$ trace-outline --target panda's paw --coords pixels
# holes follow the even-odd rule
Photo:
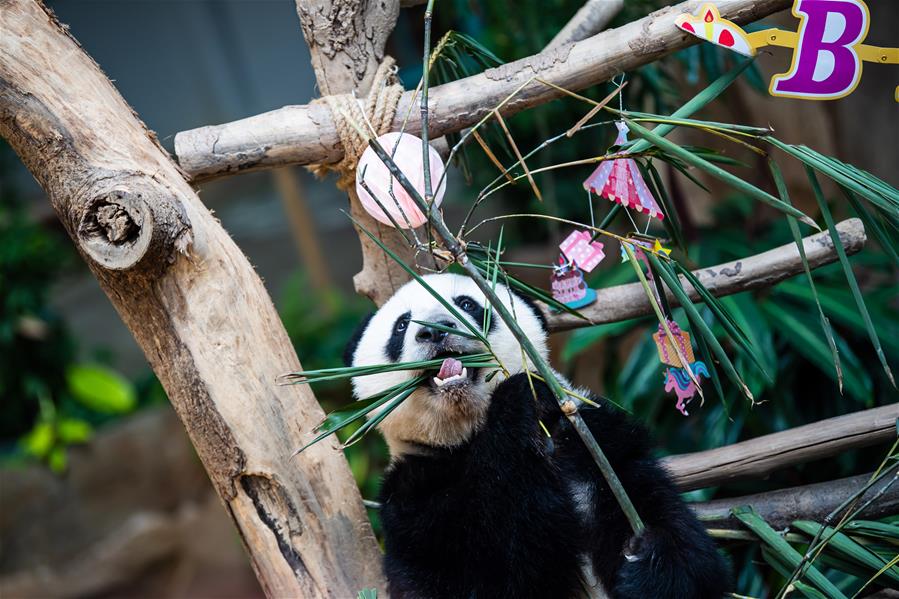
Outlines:
[[[646,529],[642,534],[632,537],[625,545],[622,552],[623,562],[617,576],[613,594],[614,599],[633,599],[651,597],[659,599],[691,597],[697,599],[719,599],[727,591],[728,575],[720,557],[715,553],[711,556],[700,554],[692,556],[689,546],[680,544],[665,531]]]

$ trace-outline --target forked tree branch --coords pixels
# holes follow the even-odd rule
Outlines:
[[[604,29],[608,24],[622,9],[624,5],[624,0],[587,0],[567,24],[560,30],[543,51],[552,50],[569,43],[583,40]]]
[[[148,359],[184,425],[215,488],[243,540],[264,590],[271,597],[353,597],[360,588],[381,580],[379,552],[355,482],[342,453],[323,443],[291,461],[290,450],[304,443],[304,433],[325,416],[308,387],[274,385],[279,373],[301,368],[281,320],[254,269],[101,70],[44,6],[33,0],[3,0],[0,17],[0,132],[42,185],[63,225]]]
[[[696,38],[681,31],[673,23],[680,13],[694,11],[702,3],[692,0],[657,11],[644,18],[575,43],[519,60],[479,74],[433,88],[429,100],[429,137],[434,138],[472,126],[488,114],[517,88],[535,77],[570,90],[579,90],[608,80],[621,72],[632,70],[697,42]],[[175,139],[175,151],[181,167],[196,181],[256,169],[295,164],[330,163],[340,161],[343,153],[334,123],[326,107],[319,104],[291,106],[225,124],[209,126],[178,133]],[[741,23],[754,21],[789,7],[792,0],[719,0],[716,4],[722,17]],[[501,109],[504,115],[516,113],[560,97],[560,91],[534,80]],[[393,125],[393,130],[399,130],[413,100],[414,92],[406,92],[400,102]],[[420,132],[420,120],[413,113],[406,130],[411,133]]]
[[[731,262],[698,269],[693,272],[704,286],[714,295],[719,297],[750,290],[769,287],[803,272],[803,264],[797,247],[793,242],[759,254]],[[597,290],[597,301],[590,306],[580,310],[581,318],[571,314],[550,312],[547,306],[543,306],[551,331],[561,331],[592,325],[619,321],[650,314],[652,307],[640,283],[631,283]],[[806,256],[811,269],[835,262],[837,255],[828,231],[803,238]],[[861,250],[867,240],[863,223],[858,218],[851,218],[836,224],[845,252],[851,255]],[[693,301],[702,299],[689,282],[682,277],[683,286]],[[666,288],[669,304],[679,305],[675,296]]]
[[[663,461],[680,489],[685,491],[739,480],[763,477],[777,469],[828,457],[850,450],[891,441],[896,438],[899,404],[890,405],[833,418],[723,447],[695,453],[672,456]]]

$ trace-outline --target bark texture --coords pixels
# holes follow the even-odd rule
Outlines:
[[[304,35],[309,48],[318,85],[323,95],[355,93],[360,99],[369,93],[373,77],[384,57],[384,46],[395,24],[399,9],[398,0],[381,0],[374,2],[363,0],[297,0],[296,4]],[[363,269],[353,278],[357,292],[370,298],[379,307],[401,286],[409,280],[409,276],[369,238],[357,226],[363,257]],[[393,227],[383,225],[370,216],[362,207],[354,188],[347,189],[352,217],[410,265],[414,262],[414,255],[401,236]],[[311,114],[316,122],[331,121],[331,112],[322,102],[310,105]]]
[[[62,223],[147,357],[186,428],[213,483],[246,544],[261,583],[270,596],[349,597],[364,585],[377,586],[380,580],[379,554],[355,483],[341,453],[322,443],[292,461],[289,454],[304,442],[307,431],[324,415],[308,388],[275,386],[276,375],[301,368],[275,309],[254,269],[197,197],[180,172],[103,73],[47,9],[34,0],[2,0],[0,8],[0,131],[44,188]]]
[[[709,528],[745,530],[745,526],[730,514],[732,508],[751,505],[775,530],[782,530],[796,520],[812,520],[820,523],[835,509],[859,490],[870,480],[871,473],[836,480],[739,497],[692,504],[691,508]],[[874,497],[886,487],[881,495],[859,514],[859,518],[874,519],[899,513],[899,486],[891,483],[892,476],[887,476],[862,495],[858,507]]]
[[[429,126],[431,139],[463,129],[476,123],[521,85],[536,77],[571,90],[579,90],[608,80],[618,74],[654,61],[672,52],[697,43],[698,39],[679,30],[673,22],[680,13],[697,10],[701,2],[691,0],[656,12],[619,28],[606,31],[574,44],[566,45],[486,71],[480,74],[432,88],[429,94]],[[203,127],[177,134],[175,140],[176,155],[180,164],[194,180],[223,176],[250,169],[270,168],[283,165],[338,162],[343,154],[333,121],[325,107],[312,104],[308,106],[290,106],[226,124]],[[792,0],[719,0],[716,4],[722,17],[741,23],[751,22],[789,7]],[[561,92],[533,80],[501,110],[504,115],[513,114],[559,97]],[[413,99],[413,92],[406,92],[399,104],[393,128],[398,131]],[[420,117],[414,109],[406,130],[411,133],[420,132]]]

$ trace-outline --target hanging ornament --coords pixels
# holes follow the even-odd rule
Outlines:
[[[372,217],[384,224],[393,226],[394,222],[402,229],[419,227],[428,220],[400,183],[390,173],[387,167],[370,147],[363,152],[356,169],[356,191],[363,207]],[[422,139],[406,133],[388,133],[377,138],[381,146],[389,153],[396,164],[421,196],[425,196]],[[432,186],[440,182],[440,187],[434,193],[434,209],[439,207],[445,193],[446,186],[444,161],[433,147],[429,147],[429,162]]]
[[[583,272],[570,260],[562,253],[559,258],[558,265],[554,266],[551,282],[552,295],[554,299],[573,309],[578,309],[594,303],[596,299],[596,291],[588,287],[584,279]]]
[[[666,392],[674,391],[677,398],[676,409],[685,416],[689,415],[686,409],[686,405],[697,393],[698,389],[684,368],[667,368],[664,374]],[[709,374],[705,364],[699,360],[690,365],[691,371],[696,378],[700,381],[701,376],[708,378]]]
[[[646,184],[634,159],[630,158],[618,158],[616,159],[603,161],[584,182],[584,188],[591,192],[623,206],[662,220],[664,216]],[[614,145],[620,146],[627,143],[627,125],[622,122],[616,122],[619,133]]]
[[[592,240],[592,234],[584,230],[574,230],[559,246],[563,254],[568,257],[583,271],[590,272],[602,261],[605,256],[602,243]]]
[[[671,334],[670,337],[660,324],[658,332],[652,335],[657,347],[660,361],[670,367],[664,372],[665,391],[669,392],[674,391],[677,397],[676,408],[687,417],[686,404],[697,394],[698,388],[685,367],[681,358],[685,359],[696,381],[700,381],[701,376],[708,378],[709,374],[706,366],[703,362],[695,360],[690,335],[680,329],[675,320],[667,319],[667,325]]]

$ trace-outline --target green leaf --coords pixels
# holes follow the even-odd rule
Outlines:
[[[695,155],[651,131],[628,119],[624,119],[630,130],[636,135],[654,144],[661,150],[680,159],[690,165],[702,169],[712,176],[729,184],[740,192],[765,203],[787,214],[794,216],[803,222],[817,229],[820,229],[813,220],[802,212],[716,165]]]
[[[87,407],[95,411],[106,414],[118,414],[130,412],[135,408],[137,400],[133,385],[117,372],[102,366],[77,365],[69,368],[66,375],[69,389],[75,399]]]
[[[55,443],[56,438],[54,429],[50,422],[40,421],[20,440],[20,445],[26,453],[35,457],[41,459],[48,455]]]
[[[893,261],[895,265],[899,266],[899,254],[896,250],[896,244],[890,237],[889,233],[884,229],[876,215],[872,214],[868,210],[857,198],[852,192],[841,186],[841,189],[858,216],[864,222],[866,230],[873,232],[881,247]]]
[[[663,264],[657,257],[650,252],[645,252],[647,258],[663,279],[668,287],[677,298],[688,317],[694,329],[698,335],[703,335],[710,348],[718,360],[725,372],[743,394],[752,401],[752,394],[738,373],[724,350],[689,298],[676,275],[667,263]]]
[[[886,565],[888,562],[851,539],[849,536],[830,527],[825,527],[815,522],[802,520],[793,522],[792,527],[796,528],[814,538],[819,532],[823,532],[822,538],[827,538],[826,544],[844,557],[876,572]],[[890,568],[885,571],[885,575],[895,583],[899,581],[899,568]]]
[[[52,449],[47,458],[48,465],[52,471],[58,474],[64,472],[67,466],[67,452],[64,446],[57,446]]]
[[[367,588],[359,591],[356,599],[377,599],[378,594],[377,589],[373,588]]]
[[[836,378],[840,392],[842,393],[843,383],[843,375],[839,355],[833,335],[833,331],[830,322],[825,315],[819,299],[814,281],[804,248],[804,243],[796,221],[792,216],[786,216],[795,243],[799,252],[810,289],[819,313],[819,320],[830,350]],[[769,158],[768,165],[781,199],[786,203],[792,205],[789,196],[787,187],[779,167],[775,161]]]
[[[799,354],[808,360],[824,373],[836,381],[836,375],[832,367],[830,350],[826,344],[805,321],[795,314],[788,312],[785,307],[775,302],[768,301],[761,304],[761,309],[772,322],[775,328],[783,333],[783,339]],[[870,383],[855,369],[847,369],[844,373],[843,381],[848,394],[855,399],[864,403],[868,402],[871,396]]]
[[[816,176],[811,167],[806,166],[806,170],[816,199],[826,224],[832,241],[860,314],[864,320],[869,337],[887,376],[894,387],[896,386],[895,380],[886,359],[873,323],[853,272],[829,208],[824,198]]]
[[[63,443],[68,444],[84,443],[92,438],[93,429],[89,422],[80,419],[70,418],[63,418],[56,423],[58,436]]]
[[[743,506],[732,509],[732,514],[758,536],[776,554],[778,559],[788,567],[794,569],[800,564],[802,557],[799,552],[792,547],[749,506]],[[830,599],[845,599],[845,595],[818,570],[809,563],[804,570],[804,577],[812,583]]]
[[[754,61],[746,60],[714,81],[669,116],[673,119],[680,119],[689,117],[700,110],[726,90]],[[645,140],[637,140],[630,148],[631,153],[640,153],[650,148],[651,144]],[[665,136],[675,129],[676,125],[670,124],[663,124],[654,129],[655,134],[659,136]]]

